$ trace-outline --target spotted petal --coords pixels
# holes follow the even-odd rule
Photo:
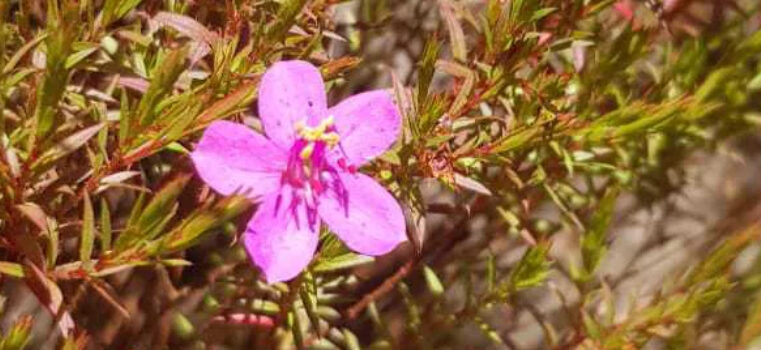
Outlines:
[[[376,90],[355,95],[344,100],[337,105],[329,109],[328,114],[335,118],[335,126],[340,136],[342,150],[350,164],[359,166],[378,156],[387,150],[397,138],[401,127],[401,116],[389,92],[382,90]]]
[[[282,61],[274,64],[263,75],[259,88],[258,110],[266,135],[278,145],[285,149],[290,148],[294,141],[296,135],[294,127],[297,122],[305,122],[309,126],[315,126],[322,118],[326,117],[327,103],[324,84],[320,73],[314,66],[307,62],[294,60],[295,61]]]
[[[247,229],[243,236],[244,245],[255,265],[259,267],[268,282],[271,283],[289,280],[297,276],[310,262],[316,250],[319,236],[319,222],[312,225],[307,223],[305,205],[299,205],[294,208],[289,206],[290,201],[284,197],[287,192],[273,194],[265,198],[248,224]]]
[[[241,124],[225,121],[216,121],[207,128],[196,148],[191,154],[191,158],[200,177],[214,190],[224,195],[228,195],[235,192],[246,193],[252,198],[257,198],[273,191],[278,188],[282,171],[286,168],[287,154],[263,136]]]
[[[341,195],[339,191],[329,190],[321,197],[318,209],[319,214],[331,230],[335,232],[350,249],[365,255],[381,255],[390,251],[400,243],[406,240],[405,227],[405,220],[400,206],[391,194],[371,178],[363,174],[339,173],[340,180],[345,190],[345,195]]]

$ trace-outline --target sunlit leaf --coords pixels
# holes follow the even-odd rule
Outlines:
[[[319,259],[313,268],[314,272],[330,272],[353,268],[357,266],[363,265],[374,261],[373,257],[355,254],[356,253],[347,253],[345,254],[328,258]]]
[[[441,296],[444,292],[444,288],[440,280],[436,274],[432,269],[427,266],[423,266],[423,272],[428,289],[432,295],[436,297]]]
[[[22,265],[15,263],[3,261],[0,261],[0,273],[5,275],[14,277],[19,278],[24,278],[24,273]]]

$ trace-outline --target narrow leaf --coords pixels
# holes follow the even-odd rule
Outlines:
[[[329,258],[321,258],[313,268],[314,272],[330,272],[348,269],[372,262],[375,258],[368,256],[360,255],[353,253],[344,254]]]
[[[444,288],[440,280],[434,271],[428,266],[424,266],[423,271],[427,287],[433,296],[437,297],[441,296],[444,292]]]
[[[10,276],[18,278],[24,278],[24,273],[23,266],[17,263],[10,262],[0,261],[0,273]]]
[[[156,14],[152,19],[155,24],[161,26],[168,26],[197,42],[204,43],[207,45],[213,45],[218,39],[215,33],[212,32],[200,23],[194,19],[183,15],[163,11]]]
[[[492,195],[492,192],[485,186],[479,182],[471,178],[455,172],[454,176],[454,180],[456,185],[474,192],[490,196]]]
[[[101,249],[104,253],[111,249],[112,235],[110,212],[108,204],[105,198],[101,198],[100,203],[100,235]]]
[[[592,218],[587,230],[582,237],[581,242],[581,248],[584,267],[587,276],[591,275],[596,269],[606,252],[606,235],[612,216],[618,193],[614,188],[610,188],[606,193],[601,200],[599,205]]]
[[[77,150],[99,132],[106,124],[104,123],[100,123],[79,131],[67,137],[58,143],[52,148],[43,154],[35,165],[38,167],[49,164]]]
[[[84,203],[82,225],[82,230],[80,240],[80,259],[83,263],[85,269],[89,268],[93,249],[95,230],[93,208],[89,194],[85,191],[84,196]]]
[[[449,35],[452,54],[455,59],[461,62],[465,62],[467,59],[467,50],[464,33],[459,21],[458,20],[455,15],[451,4],[447,1],[441,1],[440,12],[445,21]]]

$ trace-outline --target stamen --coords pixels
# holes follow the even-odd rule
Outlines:
[[[312,155],[314,151],[314,142],[310,142],[301,150],[300,154],[300,158],[303,160],[308,160]]]
[[[328,146],[332,148],[338,144],[340,140],[340,138],[338,134],[334,132],[330,132],[323,135],[322,140],[328,144]]]
[[[304,140],[310,142],[322,141],[333,147],[338,143],[339,137],[337,133],[330,131],[332,129],[334,122],[334,116],[329,116],[321,121],[320,124],[315,127],[307,127],[305,121],[299,121],[294,124],[294,128],[300,137]]]
[[[334,126],[335,119],[331,116],[321,120],[319,124],[313,127],[308,126],[305,120],[294,123],[294,129],[298,137],[291,149],[288,166],[282,177],[283,185],[290,185],[293,196],[290,205],[295,215],[295,205],[305,205],[308,225],[314,225],[317,221],[317,208],[322,194],[329,190],[334,191],[341,200],[345,201],[345,190],[340,180],[338,169],[355,173],[356,169],[353,165],[348,165],[345,158],[340,157],[337,164],[331,164],[326,157],[331,149],[338,147],[341,154],[340,136]]]

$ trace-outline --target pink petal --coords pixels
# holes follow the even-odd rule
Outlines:
[[[191,158],[200,177],[214,190],[224,195],[229,195],[235,193],[247,193],[253,199],[274,191],[279,187],[281,172],[286,168],[287,154],[261,135],[241,124],[225,121],[215,121],[207,128],[196,148],[191,154]]]
[[[391,194],[371,178],[362,174],[339,173],[340,178],[347,193],[345,203],[333,190],[321,197],[318,209],[319,214],[329,227],[333,231],[340,237],[349,248],[362,254],[371,255],[381,255],[390,251],[400,243],[406,240],[405,221],[401,207]]]
[[[249,222],[243,237],[244,244],[251,258],[264,274],[267,281],[271,283],[289,280],[297,276],[310,262],[315,252],[318,242],[319,221],[314,226],[307,223],[304,205],[298,205],[295,209],[296,217],[289,206],[290,201],[285,199],[287,192],[270,194],[261,203],[253,217]]]
[[[327,104],[324,84],[320,72],[310,63],[303,61],[281,61],[271,66],[265,73],[259,86],[258,105],[259,113],[266,135],[278,145],[284,148],[290,148],[295,138],[294,125],[298,122],[304,122],[308,125],[316,125],[320,119],[326,117]]]
[[[622,17],[628,21],[632,21],[634,17],[634,11],[632,6],[633,4],[628,0],[623,0],[615,3],[613,7]]]
[[[383,153],[391,146],[398,136],[401,126],[401,117],[397,107],[394,103],[391,96],[387,91],[377,90],[354,95],[328,110],[328,115],[332,115],[335,119],[335,126],[340,136],[341,146],[350,164],[359,166]]]

